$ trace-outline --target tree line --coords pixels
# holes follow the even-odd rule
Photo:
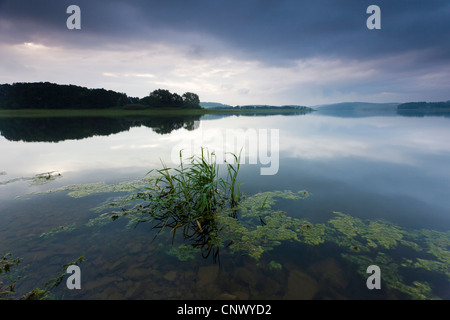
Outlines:
[[[412,102],[404,103],[397,106],[398,110],[416,110],[437,109],[446,109],[450,108],[450,101],[445,101],[447,102]]]
[[[200,108],[200,100],[197,94],[189,92],[184,93],[182,96],[163,89],[157,89],[144,98],[137,98],[129,97],[124,93],[119,93],[111,90],[99,89],[91,89],[79,86],[71,85],[62,85],[46,82],[40,82],[38,83],[24,83],[4,84],[0,85],[0,109],[96,109],[119,108],[141,109],[150,108]]]
[[[148,107],[153,108],[182,108],[197,109],[201,108],[199,96],[197,94],[190,92],[186,92],[181,96],[176,93],[172,93],[168,90],[162,89],[157,89],[150,93],[150,95],[138,100],[138,104]]]

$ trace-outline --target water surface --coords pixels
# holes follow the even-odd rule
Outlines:
[[[317,112],[306,115],[293,115],[154,118],[11,118],[0,119],[0,202],[0,253],[9,252],[21,257],[20,274],[28,276],[16,286],[20,293],[41,286],[61,270],[61,266],[81,255],[86,259],[82,264],[82,290],[70,291],[62,284],[55,292],[54,299],[386,299],[450,298],[449,282],[450,210],[450,119],[445,117],[412,117],[389,113],[361,116],[336,116]],[[263,130],[279,130],[278,172],[274,175],[261,175],[261,168],[266,166],[257,155],[244,152],[239,177],[244,193],[249,197],[262,192],[306,190],[310,196],[304,199],[278,199],[273,209],[285,211],[286,216],[311,223],[312,231],[324,225],[340,238],[326,238],[322,243],[314,244],[288,239],[267,247],[258,259],[245,252],[236,252],[223,247],[216,257],[189,250],[185,255],[176,254],[184,239],[178,239],[174,247],[169,231],[153,240],[156,232],[148,222],[129,227],[127,218],[107,223],[92,224],[101,213],[91,210],[123,193],[105,192],[74,198],[65,191],[45,193],[62,187],[103,182],[107,186],[144,178],[148,171],[161,168],[162,163],[175,167],[174,156],[181,148],[188,150],[195,141],[218,153],[232,151],[229,144],[217,144],[217,137],[224,137],[227,132],[254,133]],[[347,224],[351,216],[367,224],[382,221],[402,232],[402,238],[388,247],[368,241],[368,251],[354,250],[342,242],[350,238],[335,229],[330,221],[339,217]],[[371,264],[381,264],[382,290],[367,290],[364,268]],[[349,239],[363,244],[368,231],[361,231],[362,237]]]

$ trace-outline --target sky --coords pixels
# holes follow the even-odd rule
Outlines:
[[[181,95],[186,92],[197,92],[202,102],[218,102],[232,105],[261,104],[283,105],[290,104],[312,106],[323,104],[354,101],[377,102],[450,101],[450,1],[446,0],[239,0],[69,0],[0,0],[0,83],[31,82],[49,82],[112,90],[125,93],[129,96],[142,98],[157,89],[166,89]],[[66,23],[71,16],[66,9],[71,5],[76,5],[81,9],[80,29],[69,30]],[[368,29],[366,22],[373,15],[366,10],[371,4],[380,7],[380,29]]]

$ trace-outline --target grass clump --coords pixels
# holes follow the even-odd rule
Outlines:
[[[237,210],[237,206],[243,195],[237,180],[240,164],[240,158],[233,154],[235,163],[226,163],[226,174],[221,174],[219,166],[216,161],[215,154],[202,149],[201,155],[188,158],[189,162],[185,164],[180,150],[180,166],[176,168],[168,168],[163,164],[163,169],[156,170],[157,177],[152,184],[144,187],[135,192],[125,203],[141,201],[137,208],[142,215],[147,214],[159,229],[170,228],[173,233],[173,238],[178,230],[182,231],[184,237],[191,240],[198,236],[210,233],[212,229],[217,227],[215,221],[217,213],[226,210]],[[124,212],[124,216],[133,210]],[[154,174],[153,170],[147,174]]]

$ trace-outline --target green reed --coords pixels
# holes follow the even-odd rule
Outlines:
[[[156,171],[157,177],[153,184],[137,191],[128,201],[143,200],[144,204],[139,205],[139,212],[150,215],[152,221],[160,231],[168,227],[173,231],[173,238],[178,230],[182,230],[184,237],[194,241],[204,242],[204,237],[216,228],[215,221],[216,214],[222,210],[237,210],[237,206],[242,197],[241,186],[237,181],[241,158],[232,153],[234,163],[226,163],[226,174],[221,174],[219,165],[217,163],[215,154],[202,148],[201,155],[188,158],[186,163],[180,150],[180,165],[176,168],[168,168],[163,162],[163,169],[153,170],[148,173],[153,175]]]

